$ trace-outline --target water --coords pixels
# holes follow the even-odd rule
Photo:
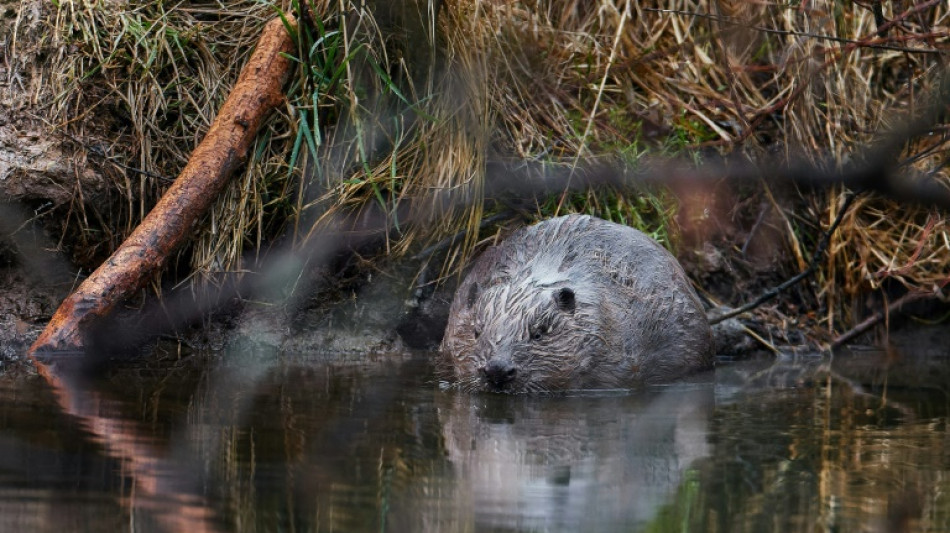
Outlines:
[[[794,361],[776,369],[761,361],[725,365],[688,383],[640,391],[579,392],[563,397],[468,395],[440,389],[425,358],[391,355],[340,362],[249,353],[239,359],[161,353],[89,376],[65,362],[54,369],[55,389],[38,375],[5,375],[0,384],[0,531],[724,531],[938,531],[950,529],[950,451],[947,424],[950,402],[945,390],[887,387],[881,374],[857,388],[837,371],[829,375],[818,360]]]

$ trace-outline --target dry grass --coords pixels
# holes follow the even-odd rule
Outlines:
[[[641,2],[606,0],[595,2],[467,2],[458,4],[447,31],[462,42],[455,48],[467,56],[488,57],[485,88],[492,115],[498,118],[493,145],[524,158],[574,158],[586,154],[635,150],[646,141],[657,140],[660,152],[692,147],[715,147],[725,152],[741,151],[756,158],[768,151],[784,151],[789,160],[801,157],[844,163],[877,135],[911,117],[932,89],[950,37],[950,12],[943,2],[883,3],[885,20],[892,21],[887,34],[881,37],[870,2],[814,1],[795,6],[774,2],[682,0],[664,3],[664,10],[651,9]],[[940,214],[875,198],[862,198],[834,239],[817,295],[826,299],[825,327],[835,331],[853,296],[877,287],[892,277],[912,289],[946,285],[950,256],[945,219]],[[904,153],[908,173],[926,174],[950,183],[946,172],[947,132],[943,127],[927,138],[910,140]],[[845,190],[811,199],[813,219],[828,227]],[[815,234],[784,224],[789,254],[803,264],[802,250],[808,250]]]
[[[300,39],[298,75],[289,89],[287,107],[271,119],[256,148],[254,159],[216,206],[193,247],[192,268],[201,273],[240,269],[243,254],[281,232],[284,221],[293,221],[301,241],[331,212],[377,203],[403,233],[388,250],[399,253],[416,241],[438,238],[465,226],[474,227],[482,217],[485,164],[490,154],[571,165],[583,158],[611,154],[632,163],[644,154],[676,154],[704,147],[757,157],[767,152],[844,162],[876,135],[911,115],[932,86],[950,35],[950,14],[945,2],[882,2],[889,32],[880,37],[871,2],[818,0],[796,4],[726,0],[673,0],[654,10],[651,3],[614,0],[459,1],[443,3],[437,22],[432,20],[434,1],[409,0],[399,3],[320,0],[310,6],[323,28],[310,28]],[[202,3],[116,2],[91,3],[62,0],[51,21],[59,52],[49,77],[59,96],[50,106],[64,128],[83,113],[118,112],[126,125],[113,152],[126,154],[125,164],[173,177],[214,116],[264,20],[273,16],[273,8],[257,2]],[[950,250],[944,218],[937,213],[899,206],[878,198],[863,198],[833,241],[818,295],[827,298],[827,328],[840,328],[834,318],[853,295],[894,278],[912,289],[944,284],[950,267]],[[907,143],[908,171],[946,178],[947,129]],[[128,218],[114,224],[133,225],[164,188],[162,181],[133,175],[116,185],[129,200]],[[841,201],[842,190],[811,199],[812,212],[796,214],[828,225]],[[815,233],[785,223],[785,247],[801,261]],[[415,214],[434,223],[399,225],[394,206],[412,200]],[[599,205],[599,195],[590,202],[548,204],[544,214]],[[660,205],[648,224],[671,224],[672,216]],[[451,191],[455,204],[421,201]],[[461,250],[470,250],[477,238],[472,232]],[[279,8],[292,11],[296,5],[285,1]]]
[[[97,3],[62,0],[49,21],[57,53],[50,62],[53,66],[47,78],[55,96],[50,108],[52,121],[65,129],[92,116],[114,128],[115,143],[105,153],[123,164],[149,173],[124,172],[114,185],[128,204],[121,213],[101,213],[100,218],[110,222],[119,234],[127,234],[147,212],[187,161],[191,151],[205,133],[238,74],[237,66],[245,60],[258,36],[261,24],[273,16],[273,9],[256,1],[229,2],[211,7],[197,3],[168,6],[160,2],[105,2]],[[286,161],[285,149],[266,146],[258,156],[258,164],[251,166],[226,190],[193,248],[193,264],[198,272],[232,267],[246,244],[259,245],[262,198],[282,157]],[[275,137],[288,129],[287,117],[276,117],[265,136]]]

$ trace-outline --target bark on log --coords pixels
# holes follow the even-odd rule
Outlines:
[[[47,326],[27,352],[34,358],[40,353],[83,350],[82,332],[84,327],[107,314],[119,303],[139,289],[189,235],[195,222],[210,206],[234,172],[246,159],[250,147],[265,118],[284,98],[282,88],[290,73],[291,62],[281,54],[293,51],[293,41],[281,19],[276,18],[265,25],[257,46],[206,135],[193,152],[187,164],[176,180],[142,222],[108,259],[94,272],[61,304]],[[296,22],[288,14],[286,20],[293,26]]]

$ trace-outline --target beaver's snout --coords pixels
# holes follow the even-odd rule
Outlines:
[[[482,368],[482,373],[483,377],[491,389],[498,391],[505,390],[506,386],[516,378],[517,374],[517,368],[509,359],[493,358]]]

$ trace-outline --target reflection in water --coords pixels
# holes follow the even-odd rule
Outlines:
[[[52,388],[59,406],[65,414],[70,415],[89,436],[93,442],[102,446],[105,456],[118,462],[118,477],[129,480],[131,486],[122,492],[123,506],[128,509],[134,529],[154,529],[166,531],[212,532],[220,530],[214,523],[214,512],[208,507],[199,491],[201,479],[193,474],[196,462],[194,457],[175,457],[162,447],[144,422],[124,413],[127,403],[113,398],[94,387],[88,381],[82,358],[58,355],[55,359],[37,363],[39,368]],[[96,530],[102,526],[93,518],[86,526]]]
[[[478,530],[491,528],[570,531],[591,527],[592,531],[617,530],[648,522],[675,491],[686,469],[697,459],[708,455],[706,424],[712,410],[713,390],[712,385],[676,386],[661,390],[611,396],[566,398],[442,395],[437,401],[448,457],[454,467],[454,493],[449,503],[470,515]]]
[[[247,354],[244,360],[152,358],[110,369],[106,375],[90,380],[66,365],[57,367],[54,395],[35,377],[3,376],[0,389],[0,530],[61,531],[716,531],[905,531],[950,529],[950,459],[947,428],[950,401],[944,391],[857,389],[833,379],[792,380],[793,385],[743,386],[756,368],[748,363],[719,368],[713,381],[634,392],[586,394],[564,397],[470,395],[438,390],[427,361],[395,356],[349,363],[278,359],[272,354]]]

